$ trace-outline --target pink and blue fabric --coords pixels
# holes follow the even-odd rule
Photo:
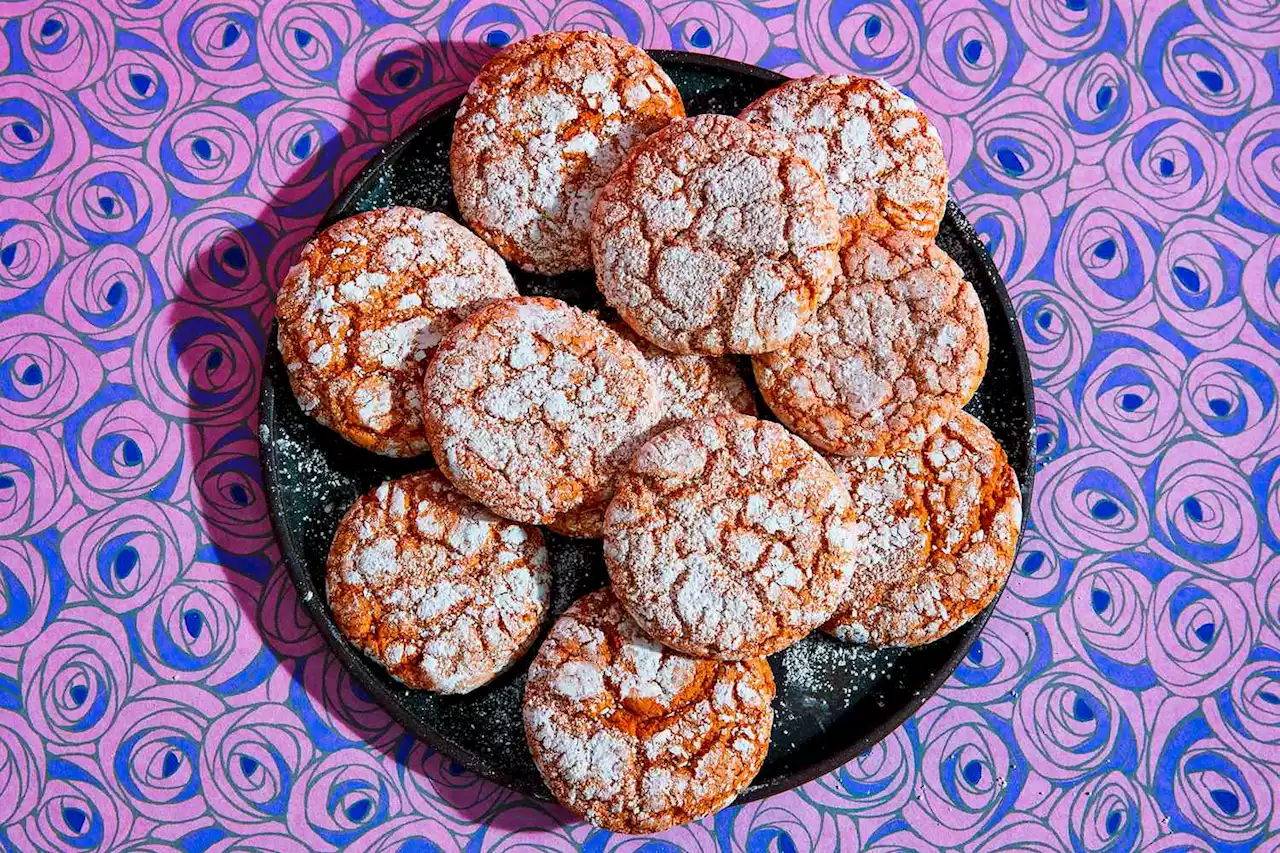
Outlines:
[[[1256,0],[938,0],[380,0],[0,0],[0,850],[173,851],[816,851],[1280,851],[1280,40],[1280,6]],[[936,120],[948,151],[954,196],[977,227],[1010,285],[1036,378],[1038,486],[1020,562],[987,630],[944,689],[870,754],[809,785],[652,839],[611,836],[469,775],[406,735],[350,681],[300,607],[273,540],[258,469],[255,410],[274,289],[324,210],[373,153],[431,107],[459,94],[492,49],[538,30],[598,27],[646,46],[714,53],[796,74],[851,71],[879,75],[912,93]]]

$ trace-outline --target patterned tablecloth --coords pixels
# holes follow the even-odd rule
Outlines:
[[[541,850],[1280,851],[1280,166],[1280,8],[1263,0],[1034,0],[913,3],[860,0],[566,0],[548,5],[535,0],[0,0],[0,726],[0,848],[7,850]],[[596,27],[648,46],[711,52],[800,75],[815,70],[876,73],[913,93],[940,126],[959,199],[1009,280],[1037,379],[1039,484],[1016,572],[986,632],[940,695],[869,754],[813,784],[647,841],[606,834],[473,777],[413,740],[352,684],[298,604],[272,538],[257,462],[255,407],[274,288],[326,207],[373,153],[430,107],[458,94],[494,46],[548,27]]]

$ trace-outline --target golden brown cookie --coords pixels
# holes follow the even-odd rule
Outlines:
[[[500,674],[525,653],[534,640],[548,607],[550,580],[547,553],[538,529],[501,520],[459,493],[437,471],[426,471],[381,484],[358,500],[340,521],[327,563],[328,601],[340,628],[347,637],[407,686],[452,694],[469,692]]]
[[[527,523],[545,523],[576,507],[597,503],[661,414],[653,378],[637,348],[593,316],[555,299],[523,297],[490,303],[454,328],[442,341],[426,372],[423,394],[425,431],[437,463],[457,488],[504,517]]]
[[[545,274],[591,268],[587,223],[595,196],[633,145],[685,112],[679,94],[669,77],[642,49],[597,32],[554,32],[537,35],[504,48],[489,60],[472,83],[456,118],[450,158],[455,196],[464,219],[504,257],[530,271]]]
[[[929,438],[919,452],[904,451],[887,460],[861,466],[853,460],[835,460],[836,469],[861,504],[870,531],[864,565],[873,566],[879,561],[876,583],[849,597],[824,629],[843,640],[875,645],[914,646],[934,641],[961,627],[993,601],[1010,574],[1022,521],[1021,488],[1003,450],[984,424],[963,411]],[[878,482],[901,484],[905,499],[899,500],[896,487],[877,492]],[[905,554],[893,553],[900,542]],[[920,520],[927,526],[917,532]]]
[[[729,660],[768,655],[800,639],[828,619],[843,600],[850,582],[861,534],[846,488],[819,454],[780,425],[738,414],[682,423],[648,441],[634,458],[606,512],[604,556],[616,594],[639,624],[656,640],[686,653]]]
[[[767,352],[790,343],[826,295],[838,267],[839,221],[823,180],[782,135],[727,116],[702,115],[669,124],[639,145],[604,187],[593,211],[591,241],[599,290],[637,334],[672,352],[713,354]]]
[[[761,394],[774,413],[789,427],[817,447],[830,453],[876,455],[916,446],[955,414],[974,394],[985,372],[989,347],[986,321],[978,296],[957,265],[937,246],[899,230],[860,233],[841,251],[842,273],[835,281],[832,296],[788,348],[753,358],[753,368]]]
[[[772,128],[788,137],[799,152],[824,176],[838,210],[846,237],[851,237],[869,222],[881,221],[931,240],[937,233],[946,208],[948,169],[938,133],[912,99],[884,81],[857,76],[815,76],[789,81],[765,94],[740,113],[743,120]]]
[[[575,602],[553,626],[530,668],[522,712],[530,749],[544,781],[561,803],[597,826],[623,833],[650,833],[704,817],[729,804],[755,777],[768,750],[775,688],[769,665],[761,658],[731,663],[687,657],[648,640],[607,587]]]
[[[622,322],[609,324],[619,334],[636,344],[643,356],[655,380],[662,410],[659,422],[648,435],[654,435],[679,422],[735,412],[754,416],[757,412],[753,395],[737,366],[730,358],[698,355],[679,355],[665,351],[641,339]],[[599,538],[603,536],[604,511],[614,491],[611,485],[603,502],[571,510],[547,524],[555,532],[578,538]]]
[[[427,359],[442,336],[453,324],[486,300],[517,295],[515,285],[501,258],[467,229],[443,215],[406,207],[393,207],[358,214],[334,224],[309,241],[282,284],[277,298],[278,342],[296,398],[304,411],[357,445],[388,456],[413,456],[427,451],[422,427],[420,389]]]

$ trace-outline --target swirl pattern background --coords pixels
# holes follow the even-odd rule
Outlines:
[[[503,851],[1037,851],[1280,850],[1280,236],[1280,11],[1256,0],[933,0],[173,0],[10,0],[0,3],[0,784],[0,850]],[[796,74],[851,71],[880,75],[911,92],[933,115],[948,150],[952,187],[1009,282],[1036,376],[1039,488],[1014,576],[985,633],[941,693],[869,754],[798,790],[650,839],[610,836],[478,779],[404,734],[331,657],[295,595],[270,534],[252,424],[275,287],[323,211],[372,154],[426,111],[458,94],[495,48],[541,29],[596,27],[646,46],[710,52]]]

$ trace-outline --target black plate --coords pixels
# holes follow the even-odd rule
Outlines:
[[[262,458],[274,525],[298,592],[335,652],[357,679],[404,727],[458,763],[505,786],[539,798],[549,798],[526,747],[519,711],[527,660],[494,683],[460,698],[407,690],[341,637],[324,600],[325,559],[338,520],[358,495],[382,481],[432,464],[427,457],[395,461],[357,449],[302,414],[293,396],[273,337],[268,349],[261,402]],[[818,634],[771,658],[778,689],[771,749],[757,778],[739,801],[748,801],[790,789],[838,767],[883,739],[944,683],[980,632],[992,607],[962,629],[938,642],[914,650],[871,650],[845,645]],[[1019,474],[1026,507],[1031,500],[1033,402],[1029,366],[1011,303],[1002,280],[969,223],[952,202],[937,240],[975,285],[988,320],[991,345],[987,374],[968,409],[989,425]],[[422,119],[369,164],[329,210],[323,225],[360,211],[397,203],[458,215],[449,180],[448,153],[457,102],[451,102]],[[654,55],[678,85],[689,113],[717,112],[733,114],[784,78],[770,71],[721,59],[671,51],[654,51]],[[599,544],[548,535],[554,577],[552,611],[558,615],[571,601],[607,582]],[[555,296],[583,307],[602,307],[590,272],[544,278],[513,271],[522,293]]]

